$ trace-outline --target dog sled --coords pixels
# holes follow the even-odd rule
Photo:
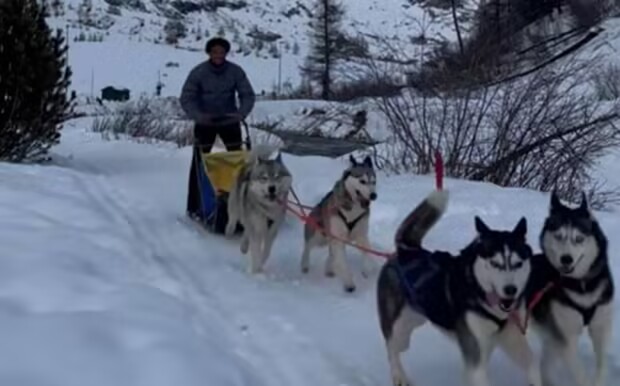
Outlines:
[[[230,192],[237,175],[248,159],[251,143],[247,124],[242,122],[245,129],[246,139],[244,143],[245,149],[232,151],[214,152],[207,153],[195,145],[193,160],[195,167],[198,190],[200,200],[199,211],[199,220],[196,221],[206,230],[216,234],[224,234],[228,220],[227,203]],[[243,227],[238,223],[236,233],[242,233]]]
[[[332,137],[315,135],[294,130],[276,129],[261,129],[278,137],[284,144],[283,150],[290,154],[301,156],[320,156],[332,158],[338,158],[350,153],[378,145],[380,142],[372,140]]]

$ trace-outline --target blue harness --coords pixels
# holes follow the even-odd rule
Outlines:
[[[481,306],[479,299],[484,298],[484,294],[474,281],[466,265],[464,256],[454,256],[447,252],[439,251],[432,252],[422,249],[410,249],[400,248],[396,257],[388,262],[398,275],[408,302],[413,309],[435,324],[449,330],[454,330],[467,309],[477,312],[493,321],[501,327],[505,326],[506,320],[498,318]]]
[[[432,322],[447,329],[454,329],[463,306],[464,299],[453,299],[452,294],[454,288],[464,284],[451,282],[453,277],[451,273],[455,269],[461,269],[455,257],[446,252],[437,251],[433,252],[423,249],[399,249],[397,257],[389,262],[398,275],[408,302],[415,311],[423,315]]]

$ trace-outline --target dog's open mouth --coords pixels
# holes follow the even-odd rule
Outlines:
[[[499,300],[499,306],[501,310],[505,312],[509,312],[512,311],[516,303],[515,299],[513,298],[504,298]]]
[[[359,202],[361,207],[365,209],[368,209],[370,206],[371,201],[370,199],[365,197],[358,191],[356,191],[358,202]]]
[[[572,273],[574,273],[573,272],[575,268],[573,267],[560,267],[560,273],[564,275],[568,275]]]
[[[562,265],[564,266],[560,266],[558,270],[559,270],[560,274],[565,275],[569,275],[573,273],[575,269],[575,265],[568,266]]]
[[[580,257],[575,260],[574,261],[571,257],[570,261],[564,262],[565,261],[560,261],[559,267],[557,269],[561,275],[571,275],[576,269],[584,257],[583,253]]]
[[[277,197],[278,196],[274,193],[268,193],[266,196],[267,199],[271,201],[276,201]]]

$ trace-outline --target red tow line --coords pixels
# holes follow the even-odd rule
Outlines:
[[[522,323],[518,314],[516,313],[511,314],[511,318],[521,331],[523,335],[525,335],[528,327],[530,316],[534,307],[541,301],[545,293],[551,289],[556,283],[549,282],[545,287],[536,293],[529,304],[527,304],[525,318],[525,319]]]
[[[294,189],[291,190],[294,200],[289,200],[286,204],[286,209],[300,219],[304,223],[309,225],[318,231],[322,232],[329,238],[337,240],[369,254],[389,259],[395,257],[395,252],[388,252],[376,250],[365,246],[359,245],[348,240],[332,234],[318,224],[317,220],[308,214],[306,214],[306,210],[310,211],[313,207],[302,204]],[[517,310],[513,312],[508,316],[522,333],[526,334],[529,322],[531,311],[540,301],[545,293],[553,287],[555,283],[550,283],[536,294],[532,300],[527,306],[526,311],[525,320],[522,322]],[[439,150],[436,150],[434,154],[435,162],[434,166],[435,178],[435,186],[436,190],[443,190],[444,164],[442,156]],[[299,210],[295,209],[292,205],[296,206]]]
[[[287,210],[298,218],[304,223],[309,225],[316,231],[322,232],[326,237],[337,240],[345,244],[353,247],[361,251],[372,255],[389,259],[395,257],[395,252],[389,252],[381,251],[362,245],[357,244],[347,239],[337,236],[320,226],[316,219],[309,214],[306,214],[306,210],[310,211],[313,207],[302,204],[294,189],[290,189],[294,200],[289,199],[285,205]],[[434,167],[435,175],[435,186],[437,190],[443,190],[444,165],[441,153],[437,150],[435,153],[435,163]]]

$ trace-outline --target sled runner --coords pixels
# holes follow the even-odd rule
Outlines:
[[[247,159],[251,145],[247,124],[243,122],[246,134],[245,150],[228,151],[211,153],[203,152],[202,150],[194,151],[194,160],[196,167],[200,199],[200,217],[205,220],[197,221],[209,231],[218,234],[224,234],[228,219],[227,206],[227,200],[234,181]],[[242,224],[237,224],[237,233],[241,233],[243,229]]]

